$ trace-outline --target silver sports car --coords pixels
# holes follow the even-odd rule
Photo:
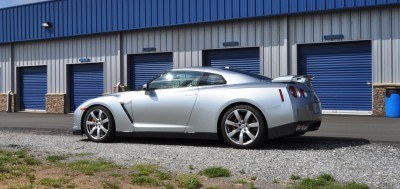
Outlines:
[[[321,122],[321,106],[320,101],[311,84],[312,76],[292,76],[280,77],[273,80],[263,76],[231,68],[222,69],[205,67],[197,68],[184,68],[167,71],[155,79],[144,85],[143,90],[117,93],[89,100],[80,105],[74,112],[74,119],[73,134],[81,134],[85,133],[89,139],[95,142],[103,142],[108,141],[118,136],[137,136],[199,138],[214,139],[222,138],[230,145],[237,148],[256,148],[266,140],[291,135],[301,135],[309,131],[314,131],[319,129]]]

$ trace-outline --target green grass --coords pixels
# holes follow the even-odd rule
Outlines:
[[[67,163],[67,167],[71,168],[71,169],[79,171],[87,175],[93,175],[94,173],[108,171],[119,168],[120,167],[111,162],[103,160],[79,160],[72,163],[68,164]]]
[[[160,186],[162,182],[160,181],[164,180],[168,180],[172,178],[172,177],[171,173],[162,171],[160,167],[156,165],[150,164],[139,164],[135,165],[131,168],[133,172],[131,175],[131,183],[135,185],[146,186]]]
[[[246,185],[248,182],[247,180],[243,179],[239,179],[233,182],[236,184]]]
[[[194,170],[194,166],[192,165],[190,165],[188,166],[189,170]]]
[[[157,178],[149,176],[141,175],[135,175],[133,176],[132,177],[131,182],[133,185],[148,186],[159,186],[161,185],[161,181]]]
[[[163,186],[167,189],[173,189],[175,187],[171,184],[167,184]]]
[[[119,173],[113,173],[111,174],[110,175],[110,176],[118,178],[124,178],[124,175]]]
[[[68,180],[64,178],[52,179],[54,178],[45,178],[39,181],[39,183],[40,185],[52,187],[57,188],[62,188],[69,183],[69,180]]]
[[[37,165],[41,163],[41,162],[28,155],[28,153],[26,150],[12,151],[8,151],[0,150],[0,181],[6,179],[11,179],[23,176],[28,176],[33,170],[28,166],[33,165]]]
[[[45,159],[48,161],[52,163],[56,163],[60,161],[64,160],[68,158],[66,155],[50,155]]]
[[[251,176],[251,180],[254,181],[258,178],[255,176]]]
[[[27,165],[39,165],[43,163],[39,160],[34,158],[35,157],[30,156],[28,157],[27,157],[24,159]]]
[[[342,183],[335,181],[334,177],[328,174],[321,174],[321,175],[314,179],[308,178],[302,179],[291,188],[296,189],[369,189],[368,185],[361,183],[350,182]]]
[[[118,183],[107,181],[103,181],[102,184],[103,189],[120,189],[120,185]]]
[[[299,180],[300,178],[300,176],[296,175],[291,175],[290,179],[293,180]]]
[[[131,169],[136,173],[134,174],[137,174],[141,176],[147,176],[154,173],[158,172],[160,168],[159,166],[150,164],[136,164],[138,165],[134,165]]]
[[[221,167],[210,167],[205,169],[200,173],[202,174],[208,177],[208,178],[223,177],[230,177],[231,174],[229,170],[225,168]]]
[[[199,179],[197,175],[191,174],[184,174],[177,176],[176,180],[179,187],[189,189],[196,189],[200,187],[201,185],[200,179]]]

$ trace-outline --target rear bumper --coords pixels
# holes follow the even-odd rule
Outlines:
[[[318,130],[321,124],[321,120],[314,120],[312,121],[302,121],[290,123],[272,128],[271,127],[268,131],[268,139],[273,139],[282,137],[287,136],[302,134],[303,134],[310,131],[314,131]]]

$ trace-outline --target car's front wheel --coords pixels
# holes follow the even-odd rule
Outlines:
[[[85,115],[83,120],[84,130],[85,133],[90,140],[96,142],[105,142],[113,139],[114,137],[115,130],[114,121],[112,115],[109,110],[101,106],[95,106],[91,108],[90,108]]]
[[[267,138],[267,126],[265,121],[260,111],[256,109],[251,106],[245,105],[237,105],[227,110],[221,120],[220,126],[220,130],[223,137],[226,142],[232,146],[236,148],[240,148],[249,149],[259,147]]]

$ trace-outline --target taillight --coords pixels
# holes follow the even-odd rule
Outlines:
[[[304,90],[302,89],[299,90],[300,96],[305,97],[306,97],[305,94]]]
[[[293,97],[297,98],[298,96],[296,89],[294,86],[290,86],[289,89],[290,92]]]

